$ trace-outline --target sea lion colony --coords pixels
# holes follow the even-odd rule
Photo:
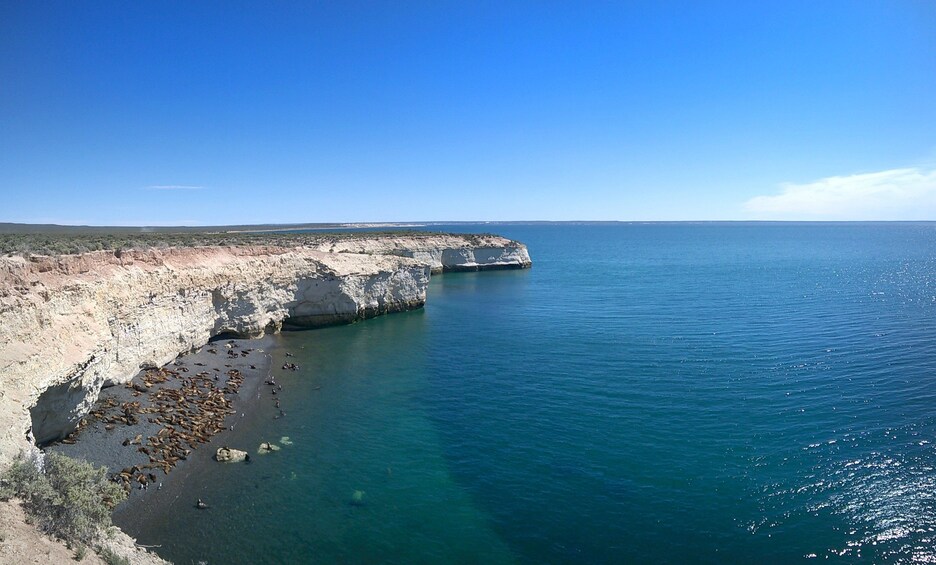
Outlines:
[[[139,401],[121,402],[114,398],[103,399],[73,433],[63,439],[63,443],[74,443],[81,430],[95,420],[103,422],[105,430],[112,431],[120,425],[131,426],[137,424],[143,415],[149,415],[148,422],[162,426],[157,433],[146,438],[145,446],[142,433],[124,440],[122,446],[134,448],[148,457],[149,462],[127,467],[112,475],[113,480],[123,485],[125,489],[144,488],[157,481],[156,470],[167,474],[181,460],[185,460],[197,446],[208,442],[211,437],[226,428],[224,419],[235,412],[231,407],[233,396],[237,394],[244,378],[238,369],[232,368],[226,371],[222,382],[220,369],[206,370],[190,376],[185,374],[189,371],[181,361],[176,361],[175,368],[150,369],[140,376],[141,383],[132,381],[125,385],[135,398],[148,393],[148,407]],[[250,349],[236,352],[229,348],[228,356],[232,358],[249,355]],[[176,379],[175,386],[152,387]]]

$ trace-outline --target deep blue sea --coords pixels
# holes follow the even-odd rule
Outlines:
[[[254,449],[263,439],[283,444],[281,451],[191,478],[179,500],[135,534],[178,563],[653,563],[936,562],[936,224],[676,224],[438,225],[445,231],[490,231],[526,242],[535,264],[531,270],[434,275],[425,309],[350,325],[279,335],[272,350],[276,368],[292,353],[301,371],[276,371],[285,417],[277,419],[268,398],[253,425],[239,427],[229,442]],[[213,502],[210,511],[197,511],[190,503],[197,494]]]

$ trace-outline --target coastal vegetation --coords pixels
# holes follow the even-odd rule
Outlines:
[[[41,457],[20,456],[0,478],[0,499],[5,500],[16,498],[22,501],[22,505],[29,519],[43,532],[64,541],[70,546],[76,546],[78,552],[83,552],[82,547],[92,544],[99,533],[111,526],[111,510],[127,496],[124,490],[106,477],[106,469],[50,451]]]
[[[120,555],[108,548],[103,548],[99,551],[99,555],[107,565],[131,565],[131,561],[126,557]]]
[[[435,237],[438,233],[405,230],[383,231],[305,231],[276,229],[253,231],[226,230],[220,231],[212,228],[142,231],[138,228],[92,228],[59,226],[58,230],[35,231],[18,229],[11,224],[0,225],[0,256],[49,256],[72,255],[96,251],[113,251],[118,254],[125,250],[165,249],[175,247],[244,246],[252,245],[281,247],[320,246],[349,239],[399,236],[414,237]],[[474,245],[492,234],[458,234]]]

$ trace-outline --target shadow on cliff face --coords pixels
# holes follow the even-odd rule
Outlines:
[[[80,379],[73,379],[61,384],[50,387],[40,395],[35,405],[30,408],[32,427],[32,432],[36,445],[41,447],[62,438],[73,431],[77,425],[80,405],[86,401],[87,391],[81,386]]]
[[[82,381],[82,372],[94,359],[93,357],[82,365],[76,375],[67,381],[47,388],[40,394],[34,406],[29,409],[31,420],[31,438],[37,447],[44,448],[55,442],[74,443],[73,434],[78,430],[83,417],[87,416],[100,392],[113,385],[106,384],[100,389],[95,389],[91,386],[85,386]],[[212,337],[208,344],[216,344],[222,340],[237,339],[248,339],[255,336],[234,332],[225,331]],[[140,365],[141,370],[158,368],[148,362]],[[270,330],[277,330],[271,326]]]

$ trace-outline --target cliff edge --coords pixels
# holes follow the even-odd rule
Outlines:
[[[390,312],[419,308],[425,303],[430,272],[530,267],[531,262],[525,245],[495,236],[427,234],[383,234],[349,238],[324,238],[316,244],[301,247],[259,246],[176,248],[116,252],[104,251],[57,257],[0,257],[0,470],[19,452],[68,434],[89,411],[103,386],[129,381],[141,368],[160,366],[222,334],[256,336],[280,330],[284,323],[306,327],[350,322]]]

